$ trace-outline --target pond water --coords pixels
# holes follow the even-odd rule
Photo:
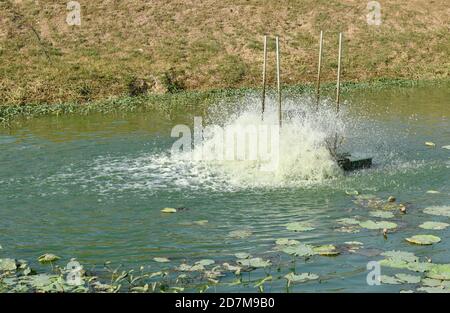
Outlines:
[[[389,250],[411,251],[421,258],[428,257],[437,263],[450,263],[450,230],[424,230],[417,226],[426,221],[450,222],[449,217],[428,215],[423,212],[425,207],[450,205],[450,150],[441,147],[450,145],[450,87],[396,88],[370,91],[356,90],[342,94],[344,101],[342,118],[332,120],[323,109],[320,121],[304,122],[304,114],[293,113],[292,122],[286,122],[286,128],[301,133],[281,134],[280,168],[274,173],[261,172],[245,162],[206,162],[183,160],[169,153],[175,139],[170,136],[172,127],[177,124],[192,126],[195,107],[169,114],[153,112],[112,115],[69,116],[40,118],[25,122],[20,128],[0,131],[0,246],[0,256],[35,261],[42,253],[53,253],[61,256],[63,264],[75,256],[86,268],[101,265],[107,260],[128,268],[138,268],[142,265],[155,271],[167,265],[154,262],[153,257],[168,257],[173,265],[207,259],[235,264],[235,253],[244,252],[272,262],[271,274],[281,277],[291,271],[316,273],[321,279],[291,286],[292,291],[394,292],[415,287],[410,285],[393,285],[369,286],[366,281],[368,261],[381,260],[379,253]],[[407,203],[407,214],[400,214],[396,209],[390,221],[399,225],[384,238],[380,230],[358,229],[357,233],[342,232],[342,225],[337,220],[347,218],[378,221],[383,219],[370,216],[370,209],[356,205],[348,193],[356,190],[361,194],[371,194],[385,200],[392,194],[400,203]],[[357,156],[373,156],[373,169],[344,174],[337,171],[330,163],[325,149],[317,147],[317,142],[325,138],[330,127],[346,136],[341,151],[348,151]],[[316,255],[308,259],[298,258],[293,265],[291,256],[277,250],[275,240],[280,238],[295,239],[314,246],[332,244],[341,249],[341,254],[334,257]],[[255,119],[257,97],[251,96],[237,103],[222,105],[237,109],[235,115],[223,111],[220,103],[210,112],[204,113],[205,122],[234,123]],[[430,246],[412,245],[404,239],[416,234],[431,234],[439,236],[443,241]],[[224,284],[208,291],[257,291],[253,283],[230,286]],[[295,232],[287,229],[285,225],[292,222],[306,222],[313,226],[313,231]],[[305,107],[310,102],[307,97],[291,97],[285,102],[288,108]],[[268,281],[265,292],[286,291],[286,280]],[[364,247],[352,252],[341,248],[347,241],[360,241]],[[161,208],[187,208],[174,214],[163,214]],[[252,279],[263,278],[268,269],[251,272]],[[382,267],[382,274],[390,275],[403,271]],[[435,142],[435,147],[426,146],[425,142]],[[223,278],[233,280],[233,273]]]

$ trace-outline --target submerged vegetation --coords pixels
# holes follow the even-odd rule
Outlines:
[[[150,271],[152,265],[141,266],[138,270],[131,269],[126,270],[107,261],[103,266],[86,269],[73,258],[66,266],[61,266],[62,261],[59,256],[49,253],[37,257],[38,262],[47,266],[47,271],[37,271],[27,261],[8,258],[0,258],[0,292],[175,292],[212,292],[226,288],[231,291],[235,287],[253,288],[257,292],[271,291],[274,285],[284,285],[285,291],[301,291],[301,285],[308,283],[323,283],[336,277],[332,273],[315,273],[298,271],[303,263],[313,263],[322,257],[342,258],[347,255],[356,254],[364,255],[365,243],[357,241],[348,241],[341,243],[330,243],[316,246],[292,238],[279,238],[273,242],[273,248],[259,256],[254,256],[247,252],[239,252],[234,255],[194,261],[181,260],[173,261],[166,257],[154,257],[151,262],[158,269]],[[439,264],[426,257],[422,258],[409,251],[386,250],[371,256],[377,259],[383,274],[376,278],[381,285],[399,285],[401,292],[450,292],[450,264]],[[394,197],[384,200],[372,195],[360,195],[357,191],[349,192],[355,205],[372,217],[381,218],[400,218],[411,214],[402,212],[401,208],[407,206],[410,213],[411,204],[397,203]],[[370,231],[387,237],[386,228],[391,232],[398,232],[407,226],[403,217],[401,226],[393,222],[367,220],[359,215],[337,220],[335,231],[342,231],[342,225],[355,227],[353,232]],[[405,249],[409,243],[424,245],[438,244],[441,240],[437,235],[419,234],[405,239]],[[297,232],[308,232],[316,230],[309,223],[293,222],[285,226],[293,235]],[[424,208],[423,213],[447,217],[450,206]],[[434,231],[445,229],[449,224],[442,222],[425,222],[420,227]],[[231,238],[246,238],[252,234],[246,230],[237,230],[230,233]],[[165,208],[162,213],[183,214],[180,210]]]

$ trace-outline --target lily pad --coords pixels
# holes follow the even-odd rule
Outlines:
[[[418,262],[419,258],[413,254],[415,253],[404,251],[390,250],[392,251],[387,251],[380,254],[390,259],[392,259],[404,261],[408,263],[414,262]]]
[[[0,259],[0,271],[13,271],[17,269],[17,265],[15,260],[14,259],[6,258],[4,259]]]
[[[317,254],[324,256],[335,256],[340,254],[340,253],[336,248],[334,245],[321,245],[323,246],[318,246],[313,248],[314,253]]]
[[[392,268],[401,269],[407,269],[409,263],[402,260],[396,259],[391,259],[387,258],[389,259],[384,259],[380,261],[379,262],[380,266],[388,267]]]
[[[236,258],[241,259],[246,259],[251,257],[252,256],[248,253],[244,252],[240,252],[235,254]]]
[[[397,273],[399,274],[395,274],[395,277],[400,280],[404,283],[412,284],[416,284],[420,282],[421,281],[421,277],[419,276],[407,274],[401,273]]]
[[[380,278],[381,283],[384,284],[401,284],[402,282],[401,280],[395,277],[385,275],[381,275]]]
[[[251,236],[252,234],[253,233],[249,230],[234,230],[236,231],[231,231],[228,235],[228,237],[239,239],[243,239]]]
[[[359,225],[360,222],[357,220],[353,218],[343,218],[336,221],[340,224],[349,225]]]
[[[53,254],[45,254],[38,257],[38,261],[43,264],[51,263],[56,261],[60,259],[61,258]]]
[[[433,287],[441,286],[442,281],[437,279],[427,278],[423,278],[421,281],[424,286]]]
[[[315,274],[310,273],[306,273],[296,274],[292,272],[284,276],[284,278],[288,280],[288,282],[298,283],[303,282],[309,281],[311,280],[315,280],[319,278],[319,276]]]
[[[196,265],[208,266],[214,264],[215,262],[214,260],[210,259],[205,259],[195,262]]]
[[[424,229],[435,230],[442,230],[450,226],[450,224],[442,222],[438,222],[428,221],[429,222],[425,222],[418,226]]]
[[[425,208],[423,212],[429,214],[433,215],[450,217],[450,206],[433,206]]]
[[[391,212],[381,211],[377,210],[369,213],[371,216],[381,218],[393,218],[394,216],[395,215]]]
[[[203,265],[199,264],[197,264],[192,266],[182,263],[184,264],[180,264],[177,268],[178,271],[191,272],[204,271],[205,269]]]
[[[160,263],[167,263],[171,261],[168,258],[164,257],[156,257],[152,259],[155,260],[153,261]]]
[[[424,262],[411,262],[413,263],[408,263],[407,268],[409,270],[417,272],[421,272],[421,273],[429,271],[433,265],[432,263]]]
[[[314,255],[315,253],[312,246],[308,245],[301,244],[294,246],[289,246],[283,249],[282,251],[285,253],[296,256],[305,257]]]
[[[160,210],[162,211],[160,212],[165,213],[175,213],[178,211],[174,208],[164,208]]]
[[[260,258],[254,258],[250,259],[240,259],[236,262],[239,264],[243,266],[250,267],[258,268],[262,268],[267,267],[271,265],[271,262],[267,260],[264,260]]]
[[[427,277],[435,279],[446,280],[450,280],[450,264],[434,264],[431,268],[427,273]]]
[[[279,238],[281,239],[277,239],[275,243],[277,244],[275,245],[285,246],[289,246],[296,245],[300,244],[300,242],[296,240],[292,240],[287,238]]]
[[[405,239],[409,242],[414,244],[423,245],[431,245],[437,243],[441,241],[441,238],[438,237],[433,235],[416,235]]]
[[[360,232],[361,227],[354,225],[350,226],[345,226],[335,229],[335,231],[345,233],[356,233]]]
[[[286,224],[286,228],[289,230],[294,231],[301,232],[314,230],[315,228],[310,225],[309,223],[303,222],[294,222]]]
[[[450,291],[450,290],[447,290],[442,287],[421,287],[416,290],[418,291],[422,291],[428,293],[449,293]]]
[[[231,265],[228,263],[223,263],[223,268],[228,271],[234,272],[236,275],[240,274],[241,268],[242,267]]]
[[[364,222],[361,222],[359,225],[364,228],[373,230],[380,229],[393,229],[397,227],[397,224],[392,222],[382,221],[376,221],[368,220]]]
[[[27,278],[31,286],[36,287],[43,287],[51,285],[57,278],[57,276],[44,274],[41,274],[37,275],[28,276],[28,278]]]
[[[359,192],[356,190],[347,190],[344,192],[348,195],[352,195],[355,196],[359,195]]]

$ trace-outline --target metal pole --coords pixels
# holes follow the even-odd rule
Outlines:
[[[342,33],[339,33],[339,44],[338,63],[337,79],[336,94],[336,98],[337,112],[339,112],[340,106],[340,82],[341,66],[342,48]]]
[[[279,125],[281,129],[282,123],[282,114],[281,99],[281,95],[280,76],[280,61],[279,42],[279,38],[280,37],[276,36],[276,53],[277,73],[277,83],[278,101],[279,121]]]
[[[316,93],[316,98],[317,106],[319,105],[320,93],[320,80],[321,72],[322,56],[323,38],[323,31],[320,32],[319,49],[318,68],[317,80]]]
[[[264,38],[264,42],[263,62],[263,80],[262,99],[262,121],[264,118],[265,105],[266,89],[266,69],[267,51],[267,37],[265,34]]]

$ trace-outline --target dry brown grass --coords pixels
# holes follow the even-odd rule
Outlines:
[[[160,90],[161,79],[171,68],[176,79],[189,89],[202,89],[259,85],[260,79],[262,34],[280,34],[282,42],[282,78],[285,83],[294,84],[313,81],[316,70],[317,38],[321,28],[325,31],[325,48],[324,81],[333,81],[336,68],[337,32],[344,31],[345,41],[344,80],[358,81],[382,77],[420,79],[447,78],[450,74],[450,7],[447,0],[422,1],[418,0],[381,0],[383,24],[379,27],[368,26],[366,22],[366,1],[300,0],[265,1],[247,0],[213,0],[91,1],[79,0],[82,7],[82,23],[80,27],[67,25],[65,21],[67,12],[65,1],[6,0],[0,3],[0,68],[1,72],[0,91],[1,103],[17,103],[44,102],[53,103],[102,99],[127,93],[130,79],[137,77],[148,81],[152,90]],[[269,83],[273,83],[274,75],[270,72]],[[273,70],[273,51],[269,64]]]

